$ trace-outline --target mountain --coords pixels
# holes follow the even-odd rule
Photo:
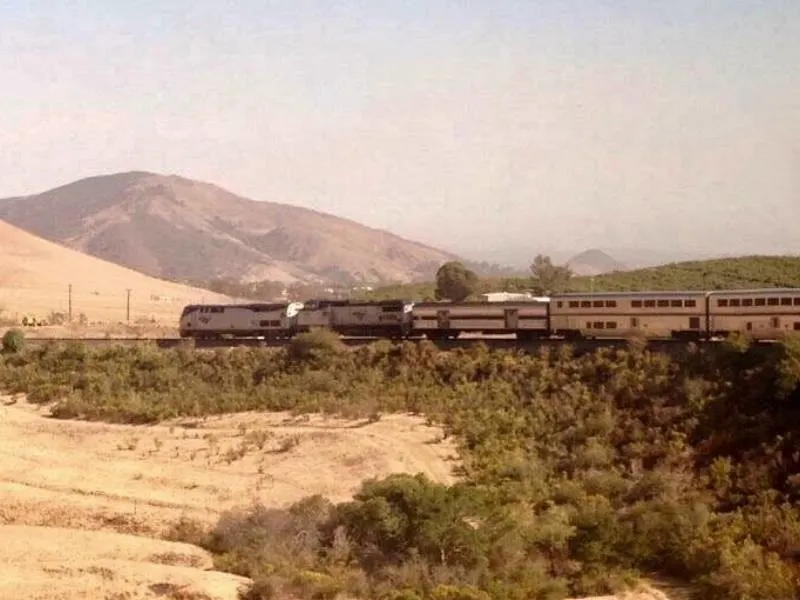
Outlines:
[[[196,302],[231,302],[230,298],[205,290],[149,277],[138,272],[79,252],[40,238],[0,220],[0,312],[34,315],[42,319],[52,312],[66,313],[69,309],[69,286],[72,285],[73,316],[86,315],[87,319],[122,321],[127,318],[127,290],[131,289],[131,310],[132,320],[140,318],[163,318],[174,325],[184,305]]]
[[[158,278],[200,281],[224,277],[253,281],[266,279],[284,282],[326,280],[348,283],[402,281],[431,278],[440,265],[456,256],[346,219],[300,207],[242,198],[217,186],[180,177],[143,172],[130,172],[87,178],[37,195],[0,200],[0,218],[39,236]]]
[[[625,270],[627,267],[602,250],[596,249],[590,249],[576,255],[567,261],[567,265],[575,275],[597,275],[599,274]]]

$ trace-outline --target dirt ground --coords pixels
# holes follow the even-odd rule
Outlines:
[[[0,408],[0,556],[0,595],[3,599],[142,598],[170,597],[170,591],[205,593],[211,598],[232,599],[244,579],[210,570],[212,558],[200,548],[156,540],[169,525],[185,515],[213,524],[223,510],[257,501],[273,506],[284,506],[310,494],[321,493],[335,501],[348,499],[364,479],[399,472],[424,472],[439,481],[451,482],[456,452],[449,442],[442,442],[439,431],[410,416],[388,416],[375,423],[341,421],[317,417],[294,419],[284,414],[245,414],[143,427],[51,420],[46,410],[5,397]]]
[[[156,539],[182,515],[213,524],[224,510],[257,501],[272,506],[283,506],[317,492],[335,501],[348,500],[364,479],[400,472],[424,472],[437,481],[453,483],[457,454],[451,440],[442,440],[440,431],[411,416],[386,416],[376,422],[335,420],[317,416],[294,418],[286,414],[240,414],[196,420],[180,420],[156,426],[128,426],[49,419],[47,409],[29,404],[22,398],[0,397],[0,564],[0,598],[41,600],[172,598],[206,598],[233,600],[246,579],[212,570],[211,555],[198,547]],[[667,596],[648,590],[624,600],[667,600]],[[592,600],[619,600],[611,596]]]

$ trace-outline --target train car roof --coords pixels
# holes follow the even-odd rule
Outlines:
[[[397,306],[413,304],[413,301],[405,299],[364,300],[342,299],[310,299],[304,303],[309,306],[325,307],[330,306],[338,307],[347,306]]]
[[[550,298],[531,298],[529,299],[494,301],[463,301],[459,302],[439,301],[427,301],[415,302],[413,306],[427,307],[440,306],[444,307],[449,306],[489,306],[518,305],[533,305],[549,303]]]
[[[752,289],[742,289],[720,290],[715,290],[709,293],[711,294],[716,295],[758,295],[781,294],[791,294],[800,295],[800,288],[754,288]]]
[[[707,295],[709,291],[697,290],[669,291],[665,290],[663,291],[638,291],[616,292],[570,292],[555,294],[551,295],[551,299],[572,298],[603,297],[626,297],[635,296],[644,297],[685,296],[689,295],[694,296]]]
[[[271,303],[264,303],[239,303],[217,304],[206,303],[202,304],[189,304],[185,306],[185,309],[192,309],[205,307],[222,308],[243,308],[253,310],[274,310],[286,308],[291,304],[300,304],[293,302]]]

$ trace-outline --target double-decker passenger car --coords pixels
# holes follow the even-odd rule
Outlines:
[[[707,291],[686,291],[666,292],[626,292],[570,293],[554,294],[550,300],[550,334],[567,338],[618,338],[640,333],[650,337],[702,338],[707,334]]]
[[[540,298],[531,301],[475,302],[426,302],[416,303],[413,308],[413,335],[424,335],[430,339],[450,339],[458,337],[462,333],[503,334],[516,334],[518,339],[532,339],[548,336],[548,302],[544,299]]]
[[[272,339],[291,337],[294,333],[294,325],[296,316],[303,307],[303,303],[292,302],[288,303],[261,303],[218,305],[188,305],[183,309],[179,324],[180,337],[192,337],[202,339],[218,338],[226,336],[244,337],[248,336]]]
[[[755,339],[775,339],[789,332],[800,332],[800,289],[783,288],[761,289],[714,291],[709,294],[709,329],[715,336],[725,336],[733,332],[740,332]]]
[[[298,332],[306,332],[317,327],[326,327],[342,335],[351,336],[373,336],[395,338],[406,337],[411,332],[413,303],[403,300],[363,301],[343,300],[317,300],[304,303],[304,309],[297,314],[296,328]]]

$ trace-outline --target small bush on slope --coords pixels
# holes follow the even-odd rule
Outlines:
[[[325,362],[299,360],[288,353],[246,349],[208,353],[118,347],[90,350],[78,345],[42,348],[3,358],[0,381],[7,390],[27,392],[37,401],[53,401],[58,416],[129,422],[152,422],[175,416],[193,416],[251,409],[344,412],[351,415],[400,410],[426,414],[459,440],[464,462],[463,482],[450,488],[405,475],[367,483],[353,501],[335,506],[312,498],[284,512],[257,508],[227,514],[204,544],[218,555],[218,567],[258,578],[263,590],[288,590],[322,598],[344,588],[367,597],[386,598],[392,589],[412,597],[558,598],[609,592],[629,581],[637,571],[657,569],[695,583],[705,598],[788,598],[799,593],[795,557],[800,545],[798,434],[800,427],[800,347],[792,341],[770,348],[730,345],[677,360],[639,350],[598,352],[577,358],[566,349],[531,356],[479,347],[446,353],[429,344],[383,344],[327,354]]]

